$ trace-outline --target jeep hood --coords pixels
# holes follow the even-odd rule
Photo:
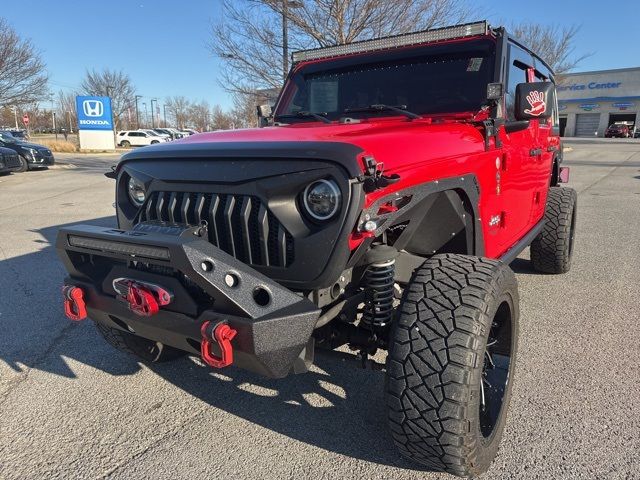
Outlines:
[[[397,171],[416,163],[430,162],[464,156],[484,150],[483,137],[477,128],[467,123],[449,121],[440,123],[433,123],[429,120],[419,120],[413,121],[384,120],[380,121],[366,121],[355,124],[318,124],[314,122],[302,123],[285,126],[212,132],[195,135],[169,143],[144,147],[124,155],[121,163],[141,159],[164,159],[177,161],[184,158],[233,159],[322,159],[341,164],[353,178],[363,172],[362,155],[372,155],[378,163],[383,162],[386,172]]]

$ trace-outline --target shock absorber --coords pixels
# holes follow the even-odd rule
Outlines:
[[[370,250],[367,255],[367,259],[370,263],[364,275],[365,303],[362,319],[363,323],[372,328],[381,328],[387,326],[391,321],[393,317],[395,259],[398,253],[397,250],[386,245],[377,245]]]

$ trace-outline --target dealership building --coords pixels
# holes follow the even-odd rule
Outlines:
[[[640,122],[640,67],[566,74],[557,77],[558,102],[559,106],[561,135],[585,137],[604,136],[605,128],[614,123],[625,123],[631,127]]]

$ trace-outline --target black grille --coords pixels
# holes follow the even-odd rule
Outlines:
[[[15,168],[20,167],[21,164],[19,158],[17,154],[13,155],[4,155],[4,162],[7,168]]]
[[[157,221],[169,224],[185,224],[195,226],[207,222],[210,242],[244,263],[254,265],[285,267],[291,264],[294,258],[293,238],[261,201],[258,197],[245,195],[177,192],[154,192],[150,196],[141,212],[139,221]]]

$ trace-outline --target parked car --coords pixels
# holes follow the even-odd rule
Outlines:
[[[180,130],[183,134],[184,133],[189,136],[199,133],[199,132],[193,129],[187,128]]]
[[[23,171],[44,168],[54,165],[55,161],[54,157],[50,149],[42,145],[23,141],[13,136],[9,131],[0,131],[0,147],[4,147],[9,148],[17,152],[20,160],[20,167],[15,171]]]
[[[634,129],[633,136],[633,138],[640,138],[640,126],[636,126]]]
[[[153,135],[143,130],[129,130],[125,131],[121,131],[117,133],[116,140],[117,145],[126,148],[133,146],[144,146],[167,142],[166,138],[161,137],[156,134]]]
[[[172,139],[171,135],[164,133],[157,132],[156,129],[140,129],[143,131],[147,133],[152,136],[155,136],[160,137],[165,139],[165,141],[171,141]]]
[[[628,125],[624,124],[611,124],[606,130],[604,134],[605,138],[615,138],[613,137],[622,138],[626,138],[630,137],[630,130]]]
[[[18,130],[12,129],[8,131],[10,132],[10,133],[13,137],[18,139],[24,141],[28,140],[30,138],[28,132],[25,130]]]
[[[172,128],[166,127],[168,128],[154,128],[153,131],[162,135],[167,135],[172,138],[170,139],[172,140],[176,140],[185,136],[184,134],[179,132],[179,131]]]
[[[108,176],[116,181],[115,202],[119,228],[85,225],[60,228],[56,244],[68,274],[63,291],[66,315],[75,322],[90,316],[107,343],[151,363],[193,354],[214,369],[232,365],[275,378],[308,371],[317,349],[351,348],[365,367],[373,368],[371,355],[387,350],[385,374],[384,393],[367,397],[385,405],[363,407],[380,414],[374,421],[388,423],[390,436],[402,455],[431,469],[476,479],[488,469],[498,452],[514,383],[518,382],[519,293],[516,278],[509,265],[529,246],[532,269],[542,273],[563,274],[571,268],[577,209],[575,190],[562,185],[569,173],[562,165],[562,142],[553,126],[558,118],[554,74],[546,62],[505,30],[478,22],[427,31],[297,52],[274,114],[265,113],[269,128],[215,132],[127,153]],[[525,330],[535,323],[535,312],[526,309]],[[526,402],[518,401],[518,417],[527,416]]]
[[[21,162],[18,154],[15,150],[8,148],[4,147],[0,147],[0,174],[6,174],[15,171],[19,170],[21,166]]]
[[[185,137],[189,136],[186,132],[182,132],[175,128],[171,127],[168,127],[165,129],[172,133],[175,139],[185,138]]]

